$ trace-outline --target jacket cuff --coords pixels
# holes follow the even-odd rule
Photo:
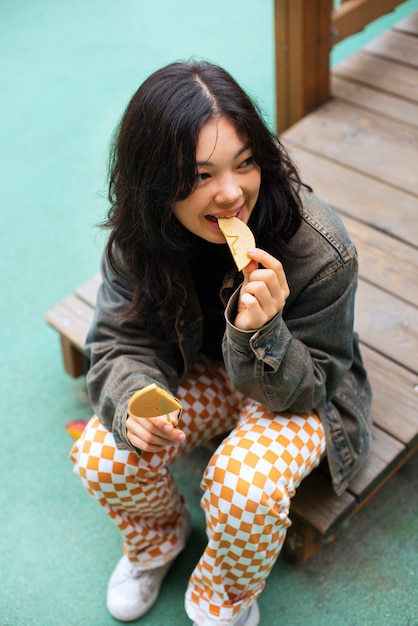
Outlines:
[[[142,455],[142,451],[132,445],[127,436],[126,425],[126,421],[128,413],[128,399],[127,399],[120,402],[115,412],[112,428],[113,434],[117,448],[121,450],[127,450],[135,452],[140,456]]]
[[[277,353],[275,354],[279,345],[279,337],[282,327],[282,312],[278,313],[262,327],[260,329],[247,331],[237,328],[233,323],[237,310],[237,304],[240,287],[233,295],[228,303],[225,312],[227,327],[227,336],[228,342],[233,349],[245,354],[254,354],[258,360],[264,361],[268,363],[272,366],[276,366]]]

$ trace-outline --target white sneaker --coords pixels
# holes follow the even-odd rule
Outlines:
[[[249,608],[245,612],[245,613],[240,616],[237,621],[231,622],[231,626],[259,626],[260,617],[259,608],[256,599]],[[199,626],[195,621],[192,626]]]
[[[157,599],[162,582],[169,570],[175,559],[154,570],[139,571],[137,566],[131,563],[125,554],[119,561],[109,580],[107,591],[107,609],[113,617],[121,621],[133,621],[141,617],[149,611]],[[185,524],[185,536],[186,542],[191,532],[191,521],[190,516],[187,512]]]
[[[234,626],[259,626],[260,616],[259,609],[257,601],[255,600],[246,612],[239,618],[237,622],[235,622]]]

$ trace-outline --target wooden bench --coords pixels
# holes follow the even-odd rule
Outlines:
[[[418,449],[418,256],[417,237],[418,185],[416,164],[418,160],[418,55],[413,53],[418,39],[418,11],[340,65],[332,73],[333,98],[281,135],[301,171],[302,178],[342,216],[359,252],[360,268],[355,325],[362,342],[362,350],[374,393],[372,409],[374,423],[372,449],[367,462],[342,496],[336,496],[321,466],[302,483],[291,503],[292,525],[288,532],[285,549],[288,558],[298,561],[306,560],[335,536],[339,528],[360,511]],[[95,275],[46,314],[47,321],[59,332],[66,372],[75,377],[85,374],[83,345],[92,317],[100,277]]]
[[[418,448],[418,421],[417,416],[418,376],[386,357],[377,349],[363,344],[363,353],[369,372],[374,392],[373,407],[374,429],[371,455],[362,470],[352,482],[348,491],[340,497],[336,496],[326,475],[319,469],[313,472],[302,484],[292,502],[291,516],[293,523],[288,533],[285,550],[288,557],[299,562],[308,559],[325,543],[333,540],[339,527],[359,511],[364,505],[410,457]],[[47,322],[59,332],[65,369],[73,378],[83,375],[86,370],[86,362],[83,352],[84,341],[92,319],[97,290],[100,284],[100,275],[95,275],[49,311],[46,316]],[[383,317],[390,322],[394,332],[402,332],[402,326],[405,322],[403,306],[394,308],[391,294],[375,299],[374,292],[368,294],[367,284],[360,284],[358,311],[363,324],[370,322],[377,342],[384,342],[383,330],[379,324],[377,313],[382,305],[390,315]],[[415,323],[418,324],[418,318],[415,313]]]

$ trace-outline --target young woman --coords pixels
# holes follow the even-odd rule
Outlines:
[[[117,130],[111,155],[109,237],[102,265],[102,284],[87,345],[91,366],[86,380],[95,413],[71,453],[82,482],[119,527],[124,539],[124,554],[110,578],[107,595],[108,611],[120,621],[134,620],[146,613],[156,600],[163,579],[175,557],[183,549],[191,527],[186,503],[168,470],[169,464],[207,439],[229,432],[211,459],[202,479],[202,507],[206,516],[208,544],[189,581],[185,598],[186,613],[196,626],[259,624],[257,599],[280,552],[289,524],[289,502],[299,484],[326,455],[335,491],[341,493],[367,456],[370,436],[370,392],[353,327],[357,266],[356,251],[342,224],[331,208],[304,186],[279,140],[269,131],[253,103],[227,72],[211,63],[173,63],[150,76],[133,96]],[[129,414],[128,403],[133,394],[152,382],[180,399],[183,411],[148,419]],[[216,219],[234,216],[248,224],[255,236],[257,247],[248,251],[251,262],[239,273]]]

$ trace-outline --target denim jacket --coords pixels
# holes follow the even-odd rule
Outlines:
[[[294,258],[283,263],[290,291],[284,310],[257,331],[242,331],[233,325],[240,287],[233,289],[241,275],[227,274],[220,294],[225,304],[226,328],[222,347],[226,370],[233,385],[244,394],[258,401],[270,411],[302,413],[316,410],[324,427],[327,443],[327,460],[335,491],[342,493],[365,459],[370,446],[371,426],[370,410],[371,392],[359,351],[358,338],[353,329],[358,264],[356,251],[341,221],[327,204],[309,191],[301,191],[303,207],[302,224],[289,243],[296,253]],[[108,429],[113,431],[118,447],[135,450],[127,438],[125,425],[128,400],[134,392],[152,382],[175,394],[182,378],[198,355],[202,338],[202,317],[190,275],[183,278],[187,305],[172,323],[147,316],[133,319],[121,319],[120,314],[132,301],[133,286],[128,280],[124,282],[114,274],[105,255],[102,262],[103,283],[99,291],[93,323],[87,338],[86,349],[91,362],[86,381],[94,410]]]

